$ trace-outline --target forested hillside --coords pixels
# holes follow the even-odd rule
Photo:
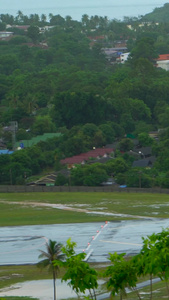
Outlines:
[[[98,185],[112,175],[116,178],[116,182],[130,186],[138,186],[140,173],[137,168],[131,168],[134,158],[126,152],[134,149],[134,141],[124,136],[131,136],[138,140],[140,146],[151,146],[153,155],[157,158],[152,169],[141,169],[142,186],[169,186],[169,152],[168,148],[169,140],[169,72],[156,68],[155,60],[159,55],[169,53],[169,22],[156,24],[152,23],[148,26],[137,19],[125,18],[124,22],[109,20],[105,17],[94,16],[90,18],[86,15],[82,16],[81,22],[75,21],[69,16],[63,18],[59,15],[50,14],[49,18],[35,14],[28,16],[19,11],[16,17],[2,14],[0,16],[0,139],[0,146],[15,150],[12,155],[0,154],[0,184],[24,184],[29,181],[31,176],[59,170],[63,168],[60,163],[61,159],[86,152],[94,148],[103,147],[118,141],[118,149],[115,155],[116,159],[106,164],[97,163],[83,168],[80,166],[72,171],[72,184]],[[16,151],[15,141],[27,140],[45,133],[61,133],[56,137],[40,142],[33,146]],[[130,52],[129,59],[124,63],[119,62],[120,50],[125,43],[126,52]],[[110,60],[105,53],[107,48],[113,49],[120,48]],[[18,127],[15,136],[10,128],[12,120],[18,123]],[[159,131],[158,141],[148,137],[151,131]],[[57,184],[68,184],[67,178],[61,177]],[[100,176],[96,181],[90,180],[96,173]]]
[[[169,13],[169,3],[165,3],[163,7],[155,8],[153,12],[151,13],[149,13],[144,16],[143,16],[142,20],[146,21],[155,22],[163,22],[168,23]]]

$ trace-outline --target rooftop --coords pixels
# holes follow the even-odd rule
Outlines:
[[[88,153],[83,153],[79,155],[74,156],[67,158],[61,160],[61,164],[79,164],[90,159],[91,158],[103,157],[105,154],[109,154],[113,152],[113,148],[98,148],[93,150],[86,152]]]
[[[159,57],[157,59],[157,61],[169,60],[169,54],[163,54],[159,55]]]

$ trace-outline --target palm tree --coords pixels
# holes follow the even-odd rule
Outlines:
[[[56,278],[58,274],[59,270],[59,264],[54,266],[53,263],[53,261],[59,261],[57,262],[63,261],[65,256],[62,252],[61,247],[62,249],[62,244],[55,241],[49,240],[50,241],[46,242],[46,246],[47,252],[40,250],[41,254],[40,253],[39,258],[45,258],[39,262],[38,262],[37,266],[41,268],[43,268],[47,267],[50,272],[52,272],[53,276],[54,297],[54,300],[56,300]]]

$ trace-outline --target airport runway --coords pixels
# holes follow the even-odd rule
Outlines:
[[[72,240],[78,244],[76,249],[77,253],[85,251],[87,260],[90,262],[106,262],[108,258],[108,253],[119,252],[117,253],[135,254],[139,252],[142,246],[142,236],[146,237],[154,232],[160,232],[164,228],[169,227],[169,219],[157,219],[153,220],[134,220],[115,222],[66,224],[30,226],[6,227],[0,227],[0,265],[17,264],[33,264],[38,262],[39,250],[45,250],[45,244],[48,239],[51,239],[61,243],[65,244],[67,239],[71,237]]]

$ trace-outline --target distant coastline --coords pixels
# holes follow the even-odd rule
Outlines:
[[[148,1],[142,0],[137,1],[137,5],[134,0],[128,0],[126,5],[126,0],[122,0],[119,5],[113,0],[92,0],[92,2],[88,0],[81,0],[79,5],[79,1],[75,0],[71,0],[71,6],[69,0],[62,0],[62,2],[55,0],[42,1],[38,0],[35,1],[31,0],[28,2],[24,0],[13,0],[11,3],[11,0],[2,0],[1,7],[1,14],[5,14],[7,13],[15,16],[20,9],[24,14],[29,15],[33,13],[41,14],[45,14],[47,16],[51,13],[55,15],[59,14],[63,17],[70,15],[73,19],[77,20],[81,20],[82,14],[88,14],[89,16],[96,15],[103,16],[107,16],[110,20],[113,19],[123,20],[123,16],[133,17],[137,17],[141,15],[144,15],[153,11],[155,7],[161,7],[168,1],[164,0],[160,0],[156,2],[150,0]]]

